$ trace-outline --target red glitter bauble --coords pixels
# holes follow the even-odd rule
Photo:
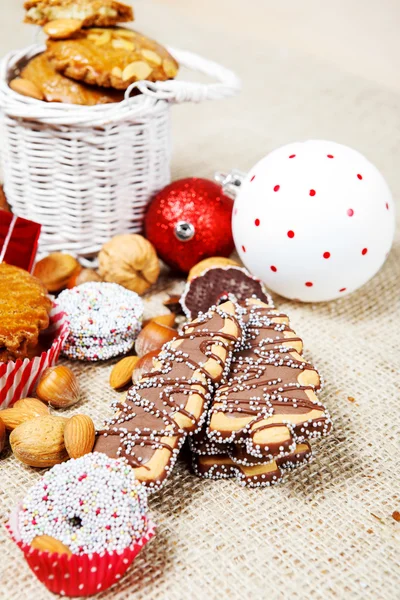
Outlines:
[[[233,250],[234,246],[231,227],[231,221],[233,201],[222,193],[221,188],[214,182],[199,178],[186,178],[172,183],[159,192],[150,203],[145,219],[145,234],[149,241],[154,245],[159,256],[167,265],[186,273],[196,264],[203,259],[214,256],[229,256]]]

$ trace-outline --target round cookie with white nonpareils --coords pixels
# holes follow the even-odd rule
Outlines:
[[[29,544],[38,536],[47,535],[62,542],[74,554],[83,554],[122,551],[145,534],[147,527],[147,496],[145,488],[135,478],[133,469],[123,460],[114,460],[101,453],[93,453],[52,468],[44,476],[28,493],[23,501],[19,516],[19,525],[22,541]]]
[[[143,303],[139,296],[117,284],[101,282],[90,282],[63,292],[58,297],[59,305],[66,314],[69,322],[69,335],[64,346],[63,351],[69,358],[89,361],[106,360],[127,352],[131,349],[140,330],[143,311]]]

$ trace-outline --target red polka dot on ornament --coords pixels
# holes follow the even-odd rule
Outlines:
[[[344,288],[339,289],[339,292],[343,292],[346,291],[347,288],[344,287]]]
[[[276,266],[272,265],[271,264],[270,268],[272,272],[277,272],[277,270]]]
[[[279,191],[280,187],[280,185],[275,185],[273,189],[275,192]]]
[[[313,283],[308,281],[308,282],[305,283],[305,286],[310,287],[314,286],[313,285]]]
[[[389,205],[390,204],[386,203],[386,209],[389,210]]]
[[[354,210],[352,209],[348,209],[347,211],[347,215],[350,217],[352,217],[354,214]]]
[[[246,252],[246,249],[244,245],[241,246],[243,252]]]
[[[364,179],[363,178],[361,174],[357,174],[357,178],[360,180]]]
[[[363,248],[362,253],[362,255],[366,255],[368,251],[368,249],[367,248]]]
[[[295,157],[297,156],[294,154],[293,154],[288,157],[291,159]]]
[[[250,180],[250,182],[254,181],[255,177],[255,175],[253,175]]]
[[[329,259],[331,255],[330,252],[324,252],[323,254],[323,258],[325,259]]]
[[[295,234],[294,231],[290,230],[287,232],[287,236],[290,238],[294,238]]]
[[[333,155],[329,154],[326,156],[331,159],[335,158],[334,157]]]
[[[313,189],[311,189],[309,193],[310,196],[314,196],[316,195],[316,191]]]
[[[255,220],[255,226],[257,226],[257,228],[260,224],[260,220],[258,218],[256,219]]]

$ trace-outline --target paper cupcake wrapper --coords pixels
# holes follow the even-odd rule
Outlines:
[[[68,335],[68,324],[65,313],[60,310],[55,303],[50,313],[50,325],[41,335],[55,337],[49,349],[39,356],[32,359],[19,359],[15,362],[11,361],[7,363],[0,363],[0,410],[5,409],[21,398],[28,397],[33,390],[44,369],[52,366],[57,362],[63,345]]]
[[[40,551],[21,541],[18,525],[18,515],[20,507],[18,506],[12,511],[9,522],[5,525],[13,540],[23,552],[28,565],[36,576],[51,592],[64,596],[75,597],[90,596],[104,591],[119,581],[128,569],[139,552],[153,536],[155,531],[155,526],[151,521],[147,521],[147,533],[138,541],[121,552],[106,552],[102,554],[73,555],[71,556]]]

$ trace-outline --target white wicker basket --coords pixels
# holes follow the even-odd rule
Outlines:
[[[172,81],[152,83],[144,81],[134,84],[127,90],[126,99],[121,103],[90,107],[43,102],[19,95],[9,88],[8,82],[26,61],[43,50],[42,46],[35,45],[17,52],[12,52],[3,59],[0,72],[1,153],[5,193],[14,213],[42,224],[40,253],[62,250],[84,257],[94,255],[106,241],[116,234],[124,232],[140,232],[146,205],[150,198],[170,181],[170,106],[174,103],[221,98],[235,94],[240,89],[240,82],[234,73],[215,63],[188,52],[169,48],[180,64],[216,78],[218,83],[207,84]],[[140,95],[128,97],[135,86],[141,91]]]

